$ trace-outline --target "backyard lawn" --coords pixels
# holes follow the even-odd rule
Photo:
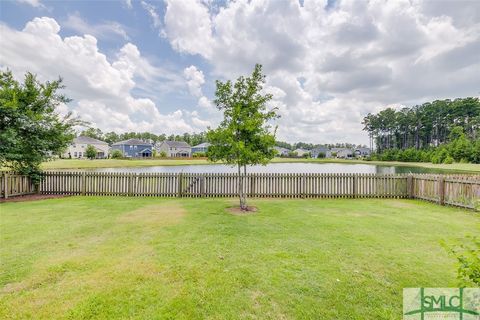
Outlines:
[[[58,199],[0,204],[0,318],[71,319],[206,319],[400,319],[402,311],[402,287],[453,287],[457,285],[454,259],[448,256],[440,244],[441,239],[448,241],[480,231],[480,217],[478,213],[412,200],[352,199],[314,200],[252,200],[260,211],[247,216],[232,215],[225,209],[237,203],[232,199],[174,199],[107,197],[71,197]]]
[[[96,160],[78,159],[58,159],[43,163],[42,168],[47,170],[64,169],[106,168],[131,167],[164,166],[207,164],[212,164],[205,159],[173,159],[156,158],[152,159],[100,159]],[[463,172],[471,172],[480,173],[480,164],[464,163],[442,164],[423,163],[401,162],[375,161],[354,160],[334,159],[314,159],[292,158],[274,158],[271,163],[329,163],[352,164],[364,164],[390,166],[397,166],[418,167],[430,169],[436,169],[448,171]]]

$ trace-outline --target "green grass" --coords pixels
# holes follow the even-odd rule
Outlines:
[[[91,160],[69,159],[59,159],[42,163],[42,168],[47,170],[62,169],[108,168],[125,167],[159,166],[163,166],[212,164],[205,159],[133,159],[129,160],[121,159],[105,159]],[[352,164],[365,164],[390,166],[397,166],[418,167],[430,169],[435,169],[448,171],[467,172],[476,172],[480,173],[480,164],[465,164],[461,163],[447,164],[418,163],[404,162],[391,162],[373,161],[353,160],[331,159],[306,159],[284,158],[276,158],[271,161],[274,163],[329,163]]]
[[[283,162],[292,163],[296,162],[305,163],[330,163],[353,164],[366,164],[388,166],[396,166],[417,167],[429,169],[436,169],[444,171],[472,172],[480,173],[480,164],[466,163],[438,164],[419,162],[409,162],[387,161],[370,161],[351,159],[353,160],[337,159],[307,159],[285,158],[275,158],[273,162]]]
[[[402,287],[451,287],[457,285],[454,261],[440,245],[441,238],[447,241],[480,231],[480,216],[472,212],[411,200],[353,200],[347,199],[325,200],[251,200],[260,212],[246,216],[235,216],[224,210],[237,202],[230,199],[172,199],[105,197],[73,197],[29,202],[0,204],[0,318],[71,319],[321,319],[400,319],[402,310]]]
[[[59,169],[74,169],[97,168],[135,167],[158,166],[192,165],[199,164],[208,164],[207,159],[160,159],[97,159],[93,160],[81,159],[58,159],[42,163],[42,169],[48,170]]]

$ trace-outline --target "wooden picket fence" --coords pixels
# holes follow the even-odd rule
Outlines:
[[[443,205],[448,204],[468,208],[477,208],[480,200],[480,175],[441,175],[419,174],[414,175],[374,174],[281,174],[277,173],[249,174],[241,177],[237,174],[165,173],[146,173],[138,174],[128,173],[56,172],[44,172],[44,177],[37,191],[41,194],[120,196],[185,197],[229,197],[238,195],[238,180],[243,177],[244,190],[249,197],[314,198],[416,198],[436,202]],[[34,188],[27,177],[6,172],[0,177],[2,197],[34,193]]]

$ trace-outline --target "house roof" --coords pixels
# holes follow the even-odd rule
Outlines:
[[[327,152],[330,150],[326,147],[317,147],[311,150],[313,152]]]
[[[286,148],[275,146],[274,145],[274,149],[281,153],[284,152],[289,152],[292,151]]]
[[[73,139],[73,143],[80,144],[101,144],[108,145],[106,142],[96,139],[89,137],[84,136],[80,136]]]
[[[293,151],[295,152],[304,152],[305,153],[310,152],[310,150],[299,148],[298,148]]]
[[[150,143],[142,141],[143,140],[135,139],[127,139],[129,140],[120,141],[113,144],[111,145],[151,145]]]
[[[162,141],[165,143],[170,147],[177,147],[175,148],[181,147],[185,147],[190,148],[190,145],[187,143],[183,141]]]
[[[194,148],[209,148],[207,147],[211,146],[211,144],[207,142],[203,142],[205,143],[202,143],[198,145],[191,147]]]

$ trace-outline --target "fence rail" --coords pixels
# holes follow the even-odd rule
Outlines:
[[[217,174],[149,173],[138,174],[126,173],[66,172],[51,172],[45,172],[37,192],[43,194],[121,196],[189,197],[228,197],[238,195],[238,179],[243,179],[244,192],[251,197],[314,198],[416,198],[446,204],[475,209],[480,199],[480,175],[440,175],[418,174],[414,175],[374,174],[283,174],[271,173],[239,175],[235,174]],[[27,177],[5,172],[0,178],[2,197],[34,193],[34,187]]]

